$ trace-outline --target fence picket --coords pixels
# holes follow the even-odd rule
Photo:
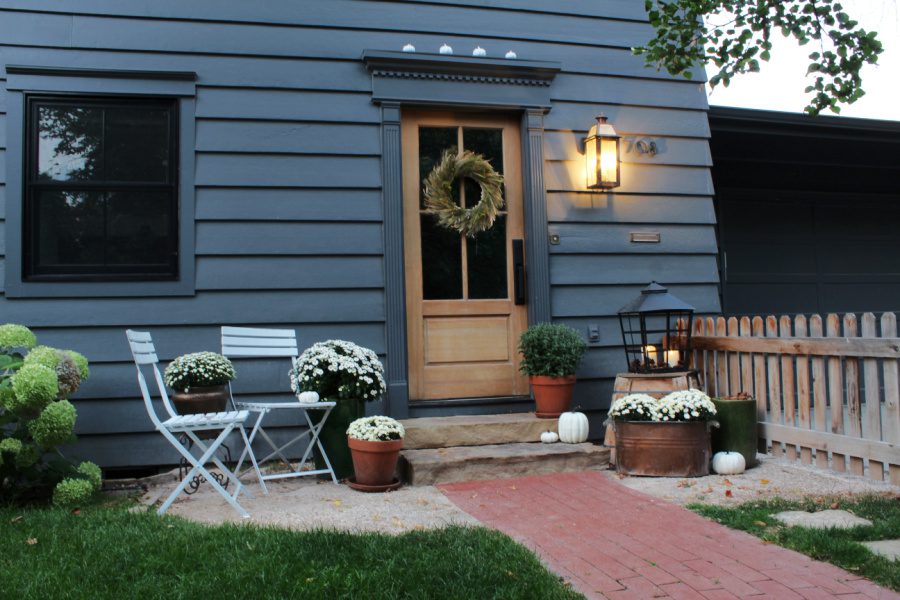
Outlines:
[[[767,400],[766,371],[765,358],[763,354],[754,354],[753,358],[754,372],[754,385],[753,394],[757,402],[757,417],[758,421],[767,421]],[[764,333],[764,323],[761,317],[757,316],[752,319],[752,332],[754,337],[763,337]],[[768,452],[767,440],[760,438],[758,446],[760,452],[764,453]]]
[[[840,357],[829,357],[827,361],[828,369],[828,403],[831,415],[831,432],[837,434],[844,434],[843,405],[843,375]],[[836,314],[831,313],[826,316],[826,335],[832,338],[841,336],[840,321]],[[845,456],[832,451],[832,468],[839,472],[846,471]]]
[[[693,368],[697,370],[701,386],[706,393],[710,395],[706,374],[704,370],[704,350],[694,349],[692,362]],[[694,331],[693,335],[696,337],[705,335],[705,322],[703,318],[696,318],[694,321]]]
[[[794,356],[782,353],[781,360],[781,394],[783,402],[783,411],[784,425],[795,427],[795,405],[796,379],[794,367]],[[788,338],[793,336],[791,317],[785,315],[779,318],[779,337]],[[795,461],[797,457],[796,445],[788,444],[785,449],[789,460]]]
[[[811,429],[810,394],[810,370],[809,357],[805,355],[797,355],[796,360],[798,422],[800,429]],[[799,337],[806,337],[808,333],[807,318],[803,315],[796,315],[794,322],[794,334]],[[812,464],[812,448],[801,446],[800,451],[800,456],[802,464]]]
[[[745,352],[740,352],[740,359],[742,386],[741,390],[749,394],[753,394],[753,379],[752,354]],[[751,334],[751,322],[749,317],[743,316],[739,322],[739,335],[742,337],[749,337]]]
[[[729,387],[727,354],[724,350],[716,352],[717,374],[717,395],[720,397],[730,395]],[[716,321],[716,337],[725,337],[727,334],[727,327],[725,317],[719,317]]]
[[[898,375],[898,359],[884,359],[883,364],[883,375],[885,403],[882,427],[884,441],[895,444],[900,444],[900,383]],[[881,320],[881,331],[882,337],[895,337],[897,333],[897,325],[895,313],[883,313]],[[889,470],[890,482],[895,485],[900,485],[900,465],[891,464]]]
[[[862,436],[861,408],[860,403],[859,359],[848,356],[845,360],[845,382],[847,402],[847,420],[846,424],[847,434],[857,438]],[[857,316],[852,313],[846,313],[843,320],[844,337],[858,337],[858,332]],[[861,476],[864,474],[864,461],[862,457],[849,456],[850,470],[853,474]]]
[[[817,356],[811,358],[812,366],[815,429],[823,432],[827,430],[826,419],[827,402],[826,397],[826,371],[824,358]],[[823,322],[820,315],[812,315],[809,320],[810,332],[810,337],[823,337]],[[816,451],[816,463],[818,467],[825,469],[829,466],[827,451]]]
[[[733,396],[737,394],[742,390],[741,377],[741,372],[739,362],[739,352],[728,352],[728,359],[729,381],[729,395]],[[727,335],[733,337],[738,337],[738,320],[734,317],[730,317],[727,321]]]
[[[863,362],[863,377],[865,392],[865,417],[863,421],[863,437],[874,440],[881,440],[881,400],[878,370],[878,361],[873,358],[865,358]],[[863,338],[878,338],[875,317],[873,313],[866,313],[862,316],[861,333]],[[871,458],[869,464],[869,477],[874,480],[884,480],[884,464]]]
[[[781,382],[780,369],[778,355],[774,353],[769,353],[766,360],[767,368],[769,411],[769,422],[777,424],[782,424],[781,399]],[[766,337],[778,337],[777,319],[772,315],[768,315],[765,321]],[[784,444],[772,444],[772,452],[777,456],[782,456],[784,452]]]

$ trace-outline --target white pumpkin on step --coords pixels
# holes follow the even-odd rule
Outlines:
[[[717,474],[724,475],[736,475],[744,472],[746,468],[746,462],[742,454],[738,452],[718,452],[713,456],[712,463],[712,468]]]
[[[565,412],[560,415],[558,423],[559,438],[561,442],[568,443],[582,443],[586,441],[588,437],[588,419],[582,412]]]
[[[540,439],[542,443],[548,443],[546,444],[553,443],[559,441],[559,437],[557,433],[552,431],[546,431],[541,433]]]

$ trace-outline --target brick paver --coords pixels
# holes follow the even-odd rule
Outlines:
[[[900,599],[900,595],[838,568],[714,523],[678,506],[635,492],[598,472],[586,472],[447,484],[438,487],[458,506],[488,526],[499,529],[535,550],[549,566],[589,598],[746,599],[756,600],[827,599]]]

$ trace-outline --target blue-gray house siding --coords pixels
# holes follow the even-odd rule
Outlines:
[[[465,56],[478,44],[496,58],[512,48],[522,60],[554,61],[562,65],[549,90],[552,107],[544,117],[543,176],[549,235],[558,233],[561,243],[549,246],[551,316],[586,333],[588,324],[598,324],[601,338],[591,346],[580,369],[576,402],[598,417],[608,405],[613,378],[624,366],[615,311],[652,278],[664,282],[701,312],[718,311],[716,244],[705,97],[702,85],[648,69],[629,51],[650,35],[642,0],[546,0],[317,1],[161,0],[137,3],[114,0],[0,0],[0,65],[195,73],[193,148],[181,148],[192,155],[194,200],[192,253],[195,272],[192,292],[171,295],[114,297],[101,291],[68,295],[65,290],[0,298],[0,319],[33,326],[43,343],[78,349],[90,357],[93,375],[74,399],[79,413],[77,454],[111,468],[172,462],[162,437],[155,434],[140,402],[123,330],[127,327],[152,330],[163,361],[190,350],[218,348],[220,324],[296,327],[302,345],[333,337],[355,340],[386,356],[381,110],[372,100],[372,77],[361,60],[364,50],[398,50],[409,41],[422,52],[433,52],[445,42]],[[599,111],[623,134],[622,185],[611,194],[591,194],[584,187],[581,141]],[[0,78],[0,219],[22,196],[8,193],[8,152],[21,156],[22,139],[8,139],[8,94],[5,68]],[[262,396],[280,393],[286,385],[286,364],[258,362],[239,372],[239,389]],[[9,227],[0,227],[0,251],[7,262],[21,260],[21,247],[7,244]],[[654,158],[634,151],[633,142],[641,137],[655,140],[660,151]],[[660,244],[634,244],[629,237],[635,230],[660,232]]]

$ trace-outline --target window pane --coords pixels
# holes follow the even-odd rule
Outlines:
[[[424,181],[441,159],[444,152],[448,149],[457,147],[457,127],[419,127],[419,136],[420,190],[420,207],[424,208]],[[459,197],[459,186],[456,182],[452,188],[452,197],[458,201]]]
[[[491,229],[478,234],[473,238],[466,238],[467,246],[468,286],[469,298],[478,299],[508,298],[507,270],[506,217],[501,214],[497,219]]]
[[[480,154],[486,158],[497,172],[503,174],[502,129],[468,128],[464,128],[463,133],[464,149]],[[466,184],[466,208],[472,208],[480,199],[480,188],[476,183],[469,181]]]
[[[105,116],[105,144],[107,165],[105,179],[112,181],[138,181],[163,183],[169,181],[170,163],[170,111],[163,108],[122,106],[107,108]]]
[[[36,251],[39,274],[109,272],[111,266],[126,266],[132,269],[112,269],[113,272],[141,272],[160,273],[171,272],[174,261],[173,237],[170,233],[170,223],[174,222],[171,199],[167,192],[97,192],[48,190],[37,193],[35,197],[37,229]]]
[[[174,248],[172,242],[174,238],[170,229],[175,220],[168,192],[128,192],[110,193],[107,202],[107,239],[106,264],[111,265],[166,265],[172,261]]]
[[[462,264],[460,235],[438,225],[433,215],[421,215],[423,296],[424,300],[439,299],[462,299]]]
[[[89,181],[103,178],[103,149],[102,145],[103,113],[102,108],[87,106],[67,106],[45,105],[37,107],[37,128],[38,132],[37,151],[37,180],[68,181]]]
[[[43,191],[36,195],[36,218],[38,229],[38,237],[36,247],[38,262],[42,267],[80,266],[96,266],[104,264],[104,253],[105,207],[104,194],[100,192]]]

